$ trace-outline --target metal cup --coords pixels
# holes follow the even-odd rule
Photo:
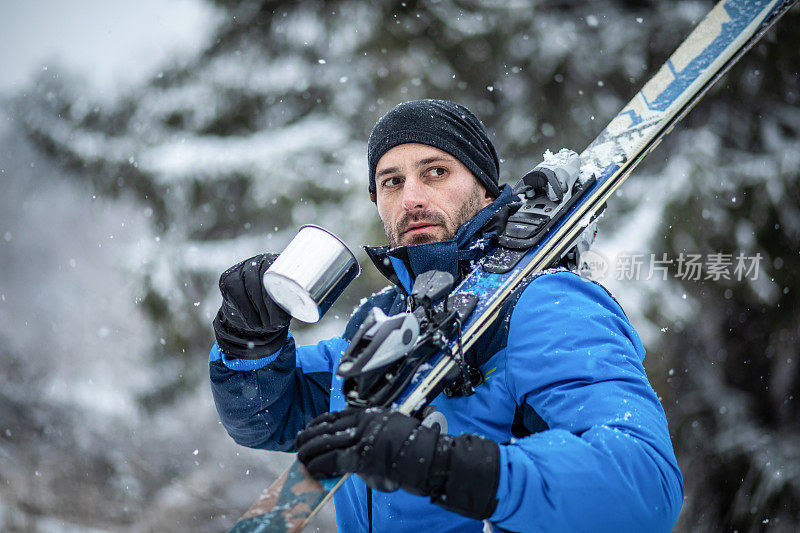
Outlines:
[[[327,230],[315,225],[305,225],[300,228],[297,234],[266,271],[263,278],[263,284],[270,297],[293,317],[304,322],[317,322],[323,316],[352,280],[360,274],[360,267],[354,255],[341,240]]]

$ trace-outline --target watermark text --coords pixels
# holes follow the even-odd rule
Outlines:
[[[676,256],[665,253],[657,254],[634,253],[624,252],[619,254],[610,262],[605,256],[593,250],[581,254],[580,272],[584,276],[593,280],[612,278],[621,281],[644,281],[656,279],[665,280],[671,278],[690,281],[757,280],[760,273],[761,253],[748,255],[742,252],[734,253],[715,252],[706,254],[680,253]]]

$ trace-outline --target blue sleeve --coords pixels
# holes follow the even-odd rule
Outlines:
[[[211,387],[216,407],[224,427],[236,442],[247,447],[289,452],[294,451],[295,435],[315,417],[329,410],[333,365],[347,345],[346,341],[339,337],[308,346],[295,347],[294,339],[290,335],[279,353],[255,360],[230,359],[221,352],[216,344],[212,347],[209,363]]]
[[[676,522],[683,498],[683,481],[671,444],[665,413],[646,376],[642,363],[645,349],[620,307],[603,288],[572,273],[563,272],[540,276],[525,289],[512,314],[506,351],[508,387],[519,403],[526,402],[547,422],[549,429],[501,446],[501,471],[497,495],[500,502],[490,521],[507,530],[592,531],[670,531]]]

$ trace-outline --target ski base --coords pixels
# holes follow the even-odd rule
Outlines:
[[[299,461],[295,461],[273,484],[264,491],[258,499],[227,533],[295,533],[300,532],[344,480],[345,478],[319,481],[313,478]]]

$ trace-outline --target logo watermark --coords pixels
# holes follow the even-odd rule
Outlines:
[[[591,249],[581,254],[579,270],[581,275],[594,281],[606,279],[610,276],[619,281],[629,280],[637,281],[657,279],[666,280],[670,277],[681,280],[697,281],[708,280],[714,281],[725,280],[757,280],[760,273],[761,254],[745,255],[742,251],[737,254],[719,252],[704,254],[682,253],[671,257],[666,253],[659,254],[621,253],[616,256],[613,262],[608,260],[604,255]]]

